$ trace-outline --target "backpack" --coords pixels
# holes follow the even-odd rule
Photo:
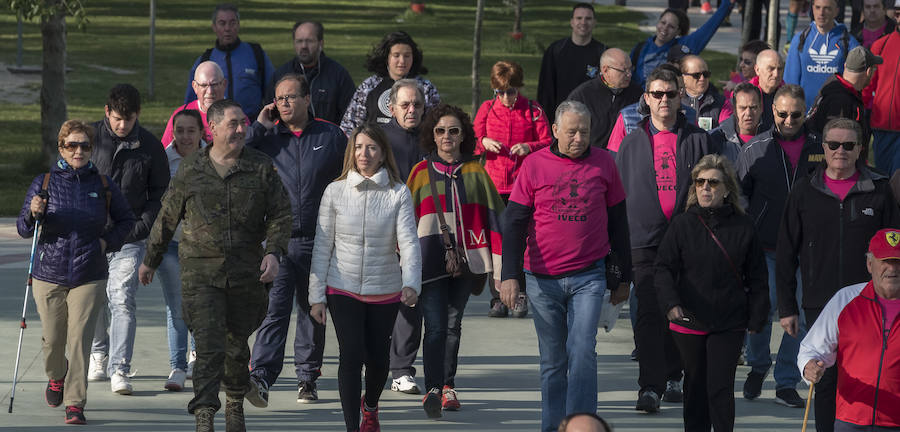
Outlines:
[[[840,39],[841,45],[842,55],[843,61],[846,61],[849,49],[849,31],[845,28],[843,33]],[[810,24],[800,35],[798,41],[798,48],[797,46],[798,53],[803,53],[800,51],[804,48],[806,39],[810,32],[812,27]]]
[[[246,42],[251,46],[257,65],[257,69],[261,77],[260,84],[261,93],[265,98],[266,90],[265,75],[266,71],[264,55],[262,48],[258,43],[250,42]],[[202,55],[198,64],[210,60],[213,48],[209,48]],[[229,84],[233,84],[233,77],[230,77]],[[235,94],[231,94],[231,97],[234,98]]]

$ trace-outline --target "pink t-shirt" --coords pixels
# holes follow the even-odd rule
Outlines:
[[[587,156],[575,160],[555,155],[549,147],[533,153],[524,161],[510,196],[510,200],[524,206],[534,208],[533,221],[528,227],[524,267],[531,272],[548,275],[556,275],[584,268],[604,257],[610,252],[607,208],[620,203],[625,199],[625,192],[615,163],[610,153],[598,148],[592,148]]]
[[[669,329],[678,333],[692,335],[706,335],[710,333],[699,330],[690,329],[670,321],[669,324]]]
[[[885,321],[888,328],[892,327],[892,325],[895,319],[900,312],[900,299],[893,299],[891,300],[878,297],[878,302],[882,305]]]
[[[749,135],[739,134],[740,139],[746,144],[748,142],[756,135]],[[799,159],[799,155],[798,153],[798,157]]]
[[[675,206],[677,194],[676,189],[677,184],[676,171],[676,156],[677,134],[670,131],[664,130],[652,135],[652,140],[654,164],[659,201],[661,209],[667,219],[671,219]],[[647,122],[647,132],[651,135],[650,122]]]
[[[868,49],[871,49],[873,43],[883,35],[884,30],[887,23],[885,22],[881,27],[873,31],[866,29],[868,28],[863,27],[862,32],[863,39],[861,44]]]
[[[823,174],[825,185],[836,195],[843,201],[849,192],[856,183],[859,176],[859,172],[856,172],[854,175],[847,179],[841,180],[832,179],[825,173]]]
[[[292,131],[292,132],[296,137],[300,137],[302,135],[303,131],[304,130],[300,130],[296,131]]]
[[[791,164],[792,172],[796,169],[798,163],[801,155],[803,146],[806,140],[805,136],[800,136],[792,140],[777,140],[777,141],[787,156]]]
[[[378,295],[364,295],[347,291],[329,286],[326,286],[326,294],[331,295],[340,295],[352,298],[358,301],[369,304],[388,304],[400,302],[401,296],[401,292]]]
[[[614,152],[618,152],[620,147],[621,143],[626,135],[624,122],[623,115],[619,114],[611,132],[610,135],[607,146],[607,150]]]

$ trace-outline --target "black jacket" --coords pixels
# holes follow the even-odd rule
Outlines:
[[[417,127],[412,130],[405,129],[399,125],[396,119],[393,119],[388,123],[380,125],[387,137],[393,153],[401,179],[405,182],[407,180],[412,169],[416,164],[423,160],[427,153],[422,150],[419,139],[419,128]]]
[[[170,177],[168,161],[164,148],[158,139],[136,122],[128,136],[120,138],[110,130],[108,120],[104,119],[93,124],[95,130],[94,149],[91,155],[91,160],[101,174],[109,176],[119,187],[138,220],[125,240],[125,244],[142,240],[147,237],[161,207],[161,199],[167,188]]]
[[[797,182],[788,199],[778,236],[776,256],[776,281],[779,317],[785,317],[799,314],[796,296],[798,258],[801,271],[803,308],[823,308],[836,292],[845,286],[868,281],[871,277],[867,270],[865,254],[871,238],[879,229],[900,226],[900,210],[893,198],[887,177],[858,162],[859,178],[844,200],[840,201],[824,183],[824,164],[819,165],[811,175]]]
[[[673,306],[681,306],[687,315],[694,317],[693,329],[715,332],[738,329],[761,331],[767,320],[769,311],[768,276],[764,255],[751,220],[747,215],[737,213],[729,203],[716,209],[705,209],[696,204],[674,218],[658,249],[656,261],[657,271],[654,282],[662,312],[668,312]],[[719,241],[728,253],[727,258],[699,218],[714,232]]]
[[[712,122],[709,130],[719,127],[719,116],[725,101],[724,96],[711,84],[705,93],[698,98],[694,98],[685,93],[681,100],[683,105],[691,106],[697,113],[698,123],[700,118],[706,117],[711,118]]]
[[[586,46],[578,46],[568,36],[550,44],[543,55],[539,74],[536,99],[546,111],[549,123],[553,124],[556,107],[567,98],[572,91],[581,84],[596,77],[600,70],[600,59],[607,46],[593,38]]]
[[[616,155],[616,162],[628,200],[627,212],[630,231],[630,240],[632,249],[658,246],[669,224],[659,204],[652,148],[652,138],[648,135],[645,125],[651,119],[648,117],[641,121],[635,129],[624,138]],[[676,201],[673,217],[684,210],[691,181],[690,173],[696,163],[705,155],[719,152],[719,148],[714,145],[705,131],[686,121],[683,115],[679,113],[676,125],[678,139],[676,153]]]
[[[291,201],[292,225],[291,237],[314,238],[320,203],[325,188],[341,174],[347,138],[337,126],[328,122],[319,120],[310,120],[303,129],[302,134],[298,137],[279,121],[269,131],[257,121],[250,126],[246,139],[247,144],[271,157]]]
[[[606,148],[608,143],[609,137],[620,111],[626,106],[637,102],[643,93],[642,89],[634,82],[630,82],[628,87],[615,92],[604,83],[603,78],[599,76],[580,85],[572,91],[567,99],[584,103],[587,107],[591,114],[591,146]]]
[[[792,171],[788,157],[777,142],[778,136],[773,127],[753,138],[739,155],[736,165],[736,169],[747,213],[753,218],[763,249],[775,251],[779,228],[786,201],[795,183],[809,175],[824,158],[822,147],[817,135],[807,133],[804,128],[799,132],[807,138],[802,150],[797,169]]]
[[[719,126],[709,132],[710,138],[720,149],[720,154],[727,157],[735,165],[740,154],[749,142],[743,142],[738,133],[735,114],[732,115],[719,124]],[[754,136],[759,134],[760,129],[758,124],[757,130]]]
[[[348,71],[341,65],[327,56],[322,52],[319,57],[318,66],[312,69],[305,69],[296,56],[278,68],[273,75],[271,90],[265,99],[270,102],[274,97],[274,85],[280,78],[289,73],[294,73],[306,77],[310,87],[311,109],[315,117],[323,119],[333,123],[339,124],[356,88]]]
[[[806,126],[822,138],[824,127],[829,120],[840,117],[849,118],[860,124],[863,134],[859,142],[869,143],[870,134],[869,121],[862,98],[862,93],[846,86],[838,79],[836,75],[832,75],[825,83],[820,90],[807,118]]]

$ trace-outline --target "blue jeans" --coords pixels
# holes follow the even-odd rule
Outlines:
[[[559,423],[568,414],[579,412],[595,412],[597,408],[597,357],[595,349],[597,328],[606,284],[604,260],[599,260],[596,268],[574,275],[557,279],[539,278],[525,271],[526,287],[539,344],[542,406],[541,430],[547,432],[556,431]]]
[[[126,374],[130,373],[130,364],[133,352],[136,328],[136,303],[135,298],[138,285],[138,268],[144,257],[146,246],[145,240],[126,244],[119,251],[107,254],[109,276],[106,290],[107,294],[109,315],[101,311],[97,320],[91,352],[109,354],[107,373],[112,376],[118,370]]]
[[[889,177],[892,175],[895,170],[900,169],[900,132],[873,129],[873,137],[874,159],[876,167]]]
[[[171,369],[187,370],[187,346],[189,335],[188,328],[183,319],[182,310],[182,303],[180,265],[178,254],[178,241],[171,241],[156,272],[161,285],[166,306],[167,328],[167,336]],[[193,337],[190,344],[194,346]]]
[[[772,364],[770,348],[770,342],[772,331],[772,321],[777,315],[777,298],[775,280],[775,251],[765,251],[765,257],[769,276],[770,312],[766,325],[760,333],[747,336],[746,360],[753,372],[765,375],[768,371]],[[777,355],[773,374],[776,384],[776,390],[788,388],[794,389],[801,379],[797,363],[800,342],[806,333],[802,309],[800,309],[800,331],[799,338],[793,337],[784,332]],[[797,274],[797,302],[802,305],[802,283],[798,269]]]

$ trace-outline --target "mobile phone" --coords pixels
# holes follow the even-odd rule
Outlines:
[[[268,111],[268,117],[270,121],[275,121],[280,119],[280,115],[278,110],[277,107],[274,107]]]

